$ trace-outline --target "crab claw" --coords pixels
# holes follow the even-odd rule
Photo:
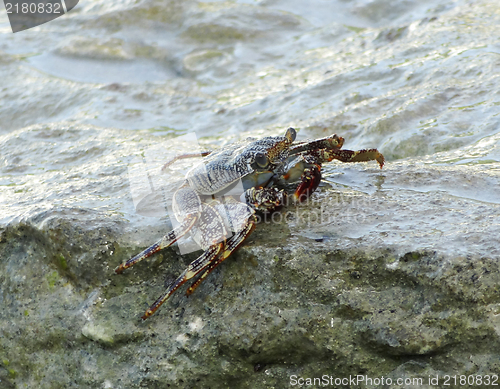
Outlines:
[[[321,165],[314,164],[311,167],[305,168],[301,178],[301,182],[298,186],[293,196],[296,201],[301,202],[305,201],[317,188],[321,180]]]
[[[376,149],[366,149],[355,151],[344,149],[340,150],[326,150],[322,156],[323,160],[328,161],[332,161],[334,158],[343,162],[364,162],[369,161],[376,160],[381,168],[384,166],[385,160],[384,156]]]
[[[378,162],[381,169],[384,166],[385,160],[384,156],[376,149],[366,149],[358,151],[352,152],[351,151],[352,154],[348,162],[361,162],[375,160]],[[349,151],[347,150],[340,150],[344,152]]]

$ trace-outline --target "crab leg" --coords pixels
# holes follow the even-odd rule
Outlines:
[[[166,162],[162,167],[161,169],[162,173],[164,171],[171,165],[175,162],[181,159],[195,158],[198,157],[204,157],[212,153],[212,151],[205,151],[205,152],[186,154],[179,155]]]
[[[225,243],[221,242],[211,246],[199,257],[190,264],[187,268],[169,287],[166,292],[155,301],[146,311],[142,318],[144,320],[153,315],[164,302],[181,286],[187,281],[197,275],[209,266],[214,259],[219,255]]]
[[[237,232],[237,233],[227,240],[224,251],[220,253],[218,257],[213,260],[210,264],[204,271],[187,290],[186,293],[188,295],[192,294],[195,290],[208,275],[220,264],[226,259],[245,241],[248,236],[252,233],[256,226],[256,220],[253,215],[248,221],[244,229]]]
[[[336,149],[340,149],[344,142],[344,138],[340,137],[335,134],[326,137],[308,142],[299,142],[293,145],[290,149],[289,155],[292,156],[300,153],[309,152],[322,149],[329,149],[327,150]]]
[[[184,235],[190,230],[197,220],[199,215],[197,214],[188,214],[180,225],[162,238],[162,239],[127,261],[119,265],[115,270],[115,274],[121,274],[124,270],[128,268],[159,251],[171,245]]]
[[[340,149],[342,150],[335,149],[330,150],[320,150],[320,154],[323,160],[328,162],[334,159],[339,160],[343,162],[362,162],[376,160],[382,169],[385,162],[383,155],[376,149],[366,149],[355,151]]]

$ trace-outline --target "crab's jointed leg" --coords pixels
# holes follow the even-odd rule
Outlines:
[[[254,216],[252,215],[243,229],[239,231],[225,242],[224,241],[210,246],[203,254],[190,264],[186,270],[171,284],[165,293],[161,296],[150,306],[142,317],[143,321],[153,315],[166,300],[181,286],[187,281],[202,273],[188,289],[186,293],[189,296],[213,270],[236,250],[255,229],[256,221]]]
[[[195,153],[191,153],[178,155],[168,161],[162,166],[161,170],[162,172],[164,171],[171,165],[175,162],[181,159],[195,158],[200,157],[204,157],[212,153],[212,151],[204,151],[206,152]]]
[[[291,156],[303,153],[308,154],[315,151],[320,150],[325,150],[340,149],[344,142],[344,138],[340,137],[334,134],[327,137],[307,142],[298,142],[293,145],[290,149],[289,155]]]
[[[121,274],[124,270],[149,257],[155,253],[163,249],[168,247],[174,243],[191,229],[196,222],[199,215],[195,214],[188,214],[179,226],[166,235],[159,241],[154,244],[135,256],[127,261],[119,265],[115,270],[115,274]]]
[[[224,243],[220,241],[220,243],[210,246],[203,254],[190,264],[186,270],[170,285],[166,292],[155,301],[146,311],[142,318],[144,320],[153,315],[164,302],[181,286],[187,281],[197,275],[210,265],[213,260],[219,255],[222,250]]]
[[[252,215],[244,229],[240,231],[227,240],[224,250],[218,257],[214,259],[201,275],[197,278],[193,284],[187,289],[186,294],[188,295],[192,294],[195,290],[201,283],[213,270],[233,253],[247,238],[254,230],[256,226],[256,221],[254,216]]]
[[[175,192],[175,203],[173,207],[176,214],[176,219],[180,221],[180,225],[157,242],[132,258],[118,266],[115,270],[115,274],[120,274],[126,269],[159,251],[170,246],[192,229],[202,216],[203,206],[200,197],[189,186],[185,181],[182,186]]]
[[[230,224],[236,231],[234,235],[216,244],[213,244],[205,248],[205,252],[188,266],[186,270],[172,283],[164,294],[158,298],[142,317],[143,321],[153,315],[160,306],[183,284],[194,277],[199,276],[187,290],[185,294],[190,295],[216,267],[226,259],[245,241],[255,228],[256,222],[254,207],[258,208],[264,205],[272,208],[277,207],[278,203],[283,201],[283,191],[279,191],[274,188],[263,188],[258,190],[252,189],[252,198],[255,203],[247,204],[242,203],[230,198],[226,200],[227,202],[223,205],[231,220]],[[212,210],[217,209],[222,212],[221,206],[214,204],[208,208]]]
[[[385,158],[383,156],[377,149],[366,149],[355,151],[347,150],[324,150],[324,155],[325,161],[332,161],[334,158],[343,162],[362,162],[376,160],[382,169],[385,162]]]

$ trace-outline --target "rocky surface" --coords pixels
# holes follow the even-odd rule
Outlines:
[[[467,375],[475,387],[476,379],[500,373],[500,195],[500,155],[498,78],[500,7],[494,0],[402,0],[304,1],[286,0],[238,1],[150,0],[132,1],[84,0],[69,14],[39,28],[12,35],[5,11],[0,14],[0,388],[288,388],[324,376],[333,377],[333,387],[437,388],[464,387],[459,379],[445,381],[445,376]],[[169,231],[168,218],[147,217],[157,209],[135,209],[131,168],[150,185],[142,164],[162,166],[171,154],[192,150],[194,142],[175,150],[179,137],[196,131],[202,149],[217,148],[240,138],[283,134],[288,126],[296,127],[300,140],[338,133],[348,149],[379,148],[388,161],[381,171],[375,163],[324,165],[322,186],[307,205],[283,209],[270,223],[261,223],[248,241],[188,298],[183,287],[152,317],[143,323],[139,317],[198,253],[181,256],[172,247],[117,276],[112,269]],[[165,184],[173,187],[187,166],[182,165]],[[358,382],[334,380],[357,376],[386,381]]]
[[[395,384],[397,379],[440,377],[442,383],[446,374],[484,375],[498,373],[500,366],[500,276],[498,246],[500,206],[452,195],[439,175],[446,173],[447,180],[477,187],[483,181],[500,179],[494,169],[471,173],[474,166],[442,169],[425,166],[425,160],[408,163],[389,163],[382,171],[370,164],[343,165],[334,163],[326,168],[325,183],[308,204],[284,209],[272,223],[261,223],[246,244],[207,278],[194,294],[186,298],[183,287],[153,317],[142,323],[141,314],[198,253],[181,257],[171,248],[117,276],[113,272],[114,267],[157,239],[166,229],[162,224],[138,229],[118,215],[76,208],[42,213],[37,217],[3,227],[0,240],[0,347],[1,352],[0,387],[74,388],[168,388],[255,388],[288,387],[300,378],[364,376],[394,380],[391,388],[411,386]],[[437,184],[440,189],[426,192],[415,189],[424,182]],[[351,180],[350,186],[343,185],[343,180]]]

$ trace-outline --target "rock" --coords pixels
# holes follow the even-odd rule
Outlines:
[[[395,1],[322,2],[322,10],[295,2],[211,2],[148,0],[137,2],[90,2],[45,28],[43,34],[14,34],[2,41],[0,115],[0,388],[280,388],[330,383],[330,387],[445,388],[445,375],[471,377],[485,382],[500,371],[500,234],[498,100],[498,4],[489,0],[444,3]],[[388,160],[382,171],[374,164],[324,164],[322,185],[306,205],[288,207],[264,221],[239,250],[212,273],[189,298],[182,287],[155,315],[143,322],[140,316],[199,253],[181,256],[171,247],[117,276],[113,268],[163,236],[171,225],[156,203],[147,204],[153,171],[164,164],[167,155],[194,151],[196,141],[179,146],[180,135],[197,131],[203,150],[220,147],[239,138],[282,134],[289,125],[299,129],[299,140],[338,133],[349,149],[378,147]],[[172,188],[190,166],[184,159],[164,181]],[[146,193],[138,204],[129,180],[142,176]],[[74,75],[78,64],[87,76],[82,80]]]
[[[353,189],[336,190],[325,185],[309,204],[281,211],[289,218],[261,224],[245,245],[209,276],[193,295],[186,297],[181,289],[151,318],[143,322],[139,318],[165,287],[165,283],[177,276],[198,253],[181,258],[171,248],[117,276],[112,268],[151,242],[151,234],[137,230],[140,244],[131,244],[127,223],[102,212],[93,213],[91,218],[72,218],[70,213],[49,212],[20,224],[12,224],[2,229],[0,248],[0,281],[3,286],[0,302],[0,340],[3,361],[0,377],[4,386],[51,388],[58,384],[63,386],[132,388],[137,387],[234,387],[249,388],[286,387],[293,379],[328,376],[337,377],[360,376],[410,379],[449,374],[495,374],[499,366],[497,348],[499,344],[500,270],[491,252],[489,240],[477,237],[475,251],[463,256],[437,247],[460,239],[461,233],[451,227],[435,248],[415,249],[404,237],[411,233],[429,243],[420,224],[423,220],[410,218],[415,209],[432,206],[434,194],[429,194],[426,202],[410,207],[420,195],[400,189],[371,194],[357,193],[364,201],[375,202],[376,206],[355,207],[359,214],[344,219],[340,210],[351,213]],[[479,204],[475,207],[465,200],[439,195],[442,206],[453,214],[468,210],[460,230],[498,229],[498,225],[476,224],[487,217]],[[359,164],[367,183],[382,174],[394,182],[422,171],[418,166],[381,170]],[[300,219],[317,211],[318,203],[331,205],[335,198],[339,203],[327,211],[336,213],[337,219],[320,219],[305,228]],[[354,224],[358,217],[378,223],[352,237]],[[383,222],[389,218],[408,222],[388,235]],[[320,226],[329,225],[334,235],[319,238]],[[389,237],[385,246],[376,236]],[[491,218],[499,211],[491,207]]]

